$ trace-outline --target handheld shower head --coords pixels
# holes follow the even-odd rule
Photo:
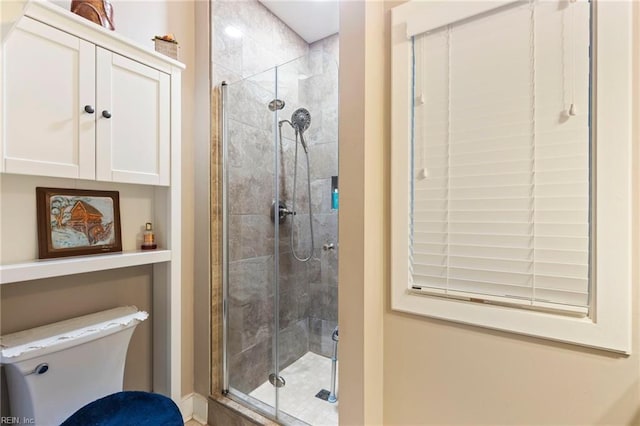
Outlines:
[[[308,148],[303,135],[305,131],[309,128],[311,119],[309,111],[304,108],[299,108],[292,113],[291,121],[285,119],[278,121],[279,133],[278,131],[281,148],[283,143],[283,138],[282,125],[285,123],[289,124],[295,131],[295,163],[293,169],[292,211],[291,222],[292,228],[290,234],[292,254],[295,259],[302,262],[307,262],[313,257],[314,249],[313,215],[311,201],[311,190],[310,169]],[[309,255],[306,257],[300,257],[297,255],[294,243],[294,229],[296,198],[297,177],[298,167],[298,135],[300,138],[300,142],[305,152],[307,177],[307,191],[309,207],[309,229],[311,237],[311,246]]]
[[[305,152],[308,152],[308,148],[306,143],[304,139],[303,133],[309,128],[311,119],[310,114],[308,110],[304,108],[299,108],[292,113],[291,121],[292,125],[296,131],[300,134],[300,140]]]
[[[309,128],[311,119],[310,114],[308,110],[304,108],[299,108],[292,113],[291,121],[295,129],[301,133],[305,131]]]

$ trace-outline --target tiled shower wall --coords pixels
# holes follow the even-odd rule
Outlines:
[[[338,217],[337,210],[331,210],[331,176],[338,176],[338,35],[333,35],[310,45],[309,64],[310,78],[300,80],[300,94],[312,117],[311,125],[308,131],[308,138],[310,142],[312,207],[314,215],[315,255],[320,263],[320,275],[311,277],[310,286],[309,326],[309,350],[327,356],[332,355],[333,347],[331,333],[337,324],[338,314]],[[324,250],[324,244],[333,244],[334,249]]]
[[[308,44],[256,0],[214,0],[212,4],[213,22],[213,43],[214,49],[213,56],[214,70],[213,83],[218,84],[222,81],[232,82],[261,73],[274,66],[287,62],[304,55],[308,52]]]
[[[229,138],[228,166],[229,218],[229,345],[230,385],[246,394],[266,380],[273,367],[274,247],[274,226],[270,219],[270,210],[274,195],[274,134],[274,117],[266,106],[275,97],[275,73],[272,66],[304,57],[278,68],[278,97],[287,103],[279,118],[289,118],[294,109],[303,106],[310,110],[313,122],[309,131],[315,246],[314,258],[304,264],[293,259],[290,244],[291,220],[280,226],[279,303],[280,339],[279,354],[282,369],[310,350],[326,354],[330,352],[330,333],[337,320],[337,250],[322,251],[323,243],[337,243],[337,213],[330,209],[330,178],[337,173],[337,35],[309,45],[256,1],[214,1],[213,6],[214,34],[214,85],[226,80],[229,84],[228,130]],[[297,253],[306,256],[310,248],[306,186],[306,166],[300,149],[296,211],[300,213],[295,217]],[[278,184],[282,199],[291,207],[294,141],[292,132],[285,130],[283,144],[279,145],[281,160]]]

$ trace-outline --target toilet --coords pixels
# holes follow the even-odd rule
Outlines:
[[[98,399],[122,391],[125,361],[129,342],[137,324],[147,319],[148,314],[131,305],[108,310],[11,334],[0,337],[0,362],[6,371],[11,416],[35,425],[58,425],[82,407]]]

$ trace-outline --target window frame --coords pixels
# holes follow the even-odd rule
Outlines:
[[[441,0],[414,0],[392,9],[391,48],[392,63],[391,182],[391,310],[413,314],[629,354],[631,349],[632,229],[632,3],[601,0],[594,3],[593,54],[593,155],[592,162],[593,196],[591,201],[593,218],[591,303],[589,317],[582,317],[419,294],[409,291],[409,268],[410,158],[412,123],[412,36],[512,3],[512,1],[476,1],[453,2]]]

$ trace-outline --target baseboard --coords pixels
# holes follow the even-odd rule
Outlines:
[[[192,393],[184,397],[183,398],[180,405],[180,409],[183,417],[184,423],[193,418],[193,393]]]
[[[199,394],[195,393],[192,393],[182,398],[181,407],[180,406],[184,422],[192,419],[197,421],[202,424],[207,424],[207,416],[208,412],[207,399]]]
[[[208,405],[207,398],[199,394],[195,393],[193,395],[193,419],[203,424],[207,424],[208,412]]]

